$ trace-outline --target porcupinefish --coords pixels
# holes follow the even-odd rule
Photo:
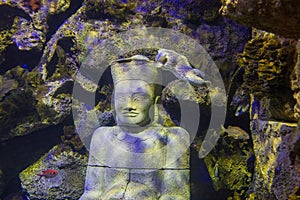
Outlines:
[[[211,82],[210,81],[206,81],[203,79],[205,75],[201,70],[197,69],[191,67],[186,57],[177,53],[177,52],[170,50],[164,49],[160,49],[155,59],[155,61],[160,63],[162,64],[157,67],[160,67],[165,70],[167,70],[174,74],[177,78],[187,81],[192,84],[197,85],[210,84]]]
[[[247,140],[249,139],[249,135],[246,131],[241,128],[237,126],[228,126],[226,129],[223,125],[221,126],[222,132],[222,133],[226,133],[225,132],[229,135],[228,136],[238,140]]]

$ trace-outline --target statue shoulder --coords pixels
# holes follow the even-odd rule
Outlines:
[[[167,129],[169,133],[170,132],[174,134],[181,135],[189,135],[189,134],[184,128],[180,127],[165,127],[166,131]]]
[[[168,138],[171,138],[176,141],[181,142],[185,141],[189,143],[190,137],[189,133],[183,128],[179,127],[165,127],[165,129],[167,132]]]
[[[104,139],[109,139],[117,129],[117,127],[113,127],[103,126],[98,128],[93,132],[92,139],[92,143],[95,142],[102,141],[102,143]]]

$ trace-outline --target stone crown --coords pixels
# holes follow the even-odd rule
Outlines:
[[[112,62],[111,65],[111,72],[114,83],[115,84],[116,84],[121,81],[126,80],[140,80],[144,81],[148,83],[160,83],[159,80],[158,63],[155,62],[151,60],[145,56],[140,55],[136,55],[129,58],[123,58]]]

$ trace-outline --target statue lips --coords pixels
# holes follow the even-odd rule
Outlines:
[[[122,112],[123,115],[127,117],[135,117],[140,113],[132,112]]]

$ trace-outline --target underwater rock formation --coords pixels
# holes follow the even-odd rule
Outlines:
[[[300,182],[300,173],[299,150],[300,132],[297,128],[297,123],[274,122],[270,121],[263,121],[259,119],[254,119],[252,122],[252,136],[254,148],[254,153],[256,158],[254,175],[254,179],[251,188],[251,196],[263,199],[292,199],[297,197],[295,193],[299,190]]]
[[[296,59],[296,63],[292,72],[290,76],[291,82],[291,88],[294,93],[293,96],[294,100],[295,98],[296,103],[294,107],[294,117],[298,120],[298,124],[300,124],[300,43],[298,40],[296,47],[297,56]]]
[[[28,133],[31,128],[31,123],[39,118],[35,109],[35,100],[32,92],[28,86],[27,88],[26,82],[23,78],[28,74],[24,69],[20,67],[16,67],[5,74],[7,75],[0,75],[2,83],[0,86],[1,95],[0,100],[0,122],[2,125],[0,128],[0,141],[6,140],[16,136],[19,136]],[[26,101],[23,100],[26,99]]]
[[[10,24],[3,24],[9,28],[1,29],[0,64],[4,79],[10,81],[1,88],[3,98],[0,103],[18,111],[22,108],[26,108],[22,114],[31,116],[17,118],[9,113],[19,113],[8,111],[6,120],[9,124],[1,133],[5,139],[26,134],[53,125],[61,123],[71,115],[72,100],[80,102],[72,108],[82,111],[82,117],[78,123],[80,129],[91,133],[97,126],[109,123],[113,117],[110,106],[110,96],[113,89],[109,85],[111,81],[107,80],[99,86],[97,82],[85,74],[77,73],[86,56],[91,50],[100,45],[102,41],[115,35],[120,32],[141,27],[162,27],[183,33],[197,40],[210,54],[220,69],[226,86],[231,79],[233,71],[237,66],[233,61],[235,54],[242,52],[244,45],[250,37],[250,29],[222,17],[217,11],[221,5],[218,0],[188,1],[127,1],[123,3],[116,3],[112,1],[102,1],[86,0],[81,8],[60,26],[50,39],[47,21],[51,16],[68,10],[73,1],[6,1],[2,0],[0,6],[6,6],[5,8],[13,9],[12,20]],[[27,52],[38,61],[29,66],[19,63],[15,65],[6,65],[6,61],[11,58],[5,57],[5,52],[12,47],[18,51]],[[87,94],[96,93],[97,99],[95,103],[80,104],[81,97],[72,98],[72,92],[75,77],[80,84],[83,97]],[[43,183],[48,183],[53,186],[50,180],[42,178],[39,183],[34,175],[34,185],[29,183],[26,176],[21,175],[24,187],[30,188],[29,193],[41,197],[34,189],[35,184],[47,189]],[[67,133],[64,142],[73,144],[75,149],[80,147],[74,135],[70,138]],[[22,69],[22,73],[14,75],[5,74],[7,70],[13,68],[12,72]],[[60,179],[65,176],[56,176],[53,180],[61,181],[59,187],[63,187],[65,179]],[[5,100],[11,99],[14,103],[22,102],[23,104],[14,105],[13,103],[5,104]],[[219,100],[218,91],[215,92],[215,100]],[[97,121],[97,124],[88,124],[87,121]],[[15,88],[14,79],[19,83],[18,88]],[[63,191],[55,194],[63,198]],[[30,54],[34,50],[40,54]],[[90,120],[92,115],[96,120]],[[210,67],[209,63],[204,67]],[[24,99],[28,100],[24,105]],[[77,173],[85,171],[81,169]],[[88,133],[86,137],[91,137]]]
[[[245,38],[249,38],[250,34],[249,29],[238,25],[226,19],[221,18],[215,11],[219,3],[192,5],[185,3],[181,5],[174,2],[165,2],[139,3],[132,1],[118,5],[108,1],[100,4],[93,1],[86,1],[86,5],[82,7],[57,30],[43,51],[43,55],[37,68],[33,69],[35,66],[24,65],[20,63],[20,67],[31,72],[24,76],[26,85],[34,101],[35,113],[30,121],[24,124],[14,123],[17,127],[13,130],[7,129],[13,133],[17,131],[19,135],[51,125],[60,123],[71,114],[71,96],[75,75],[86,54],[105,39],[121,31],[129,30],[141,25],[166,27],[186,34],[198,40],[209,52],[223,70],[225,79],[229,80],[229,69],[237,65],[231,64],[234,53],[241,51]],[[68,7],[70,2],[60,1],[1,1],[0,8],[12,9],[12,14],[5,13],[15,19],[9,27],[4,30],[3,35],[3,52],[11,45],[15,45],[19,50],[30,52],[35,49],[39,53],[44,45],[47,32],[47,17],[65,11]],[[77,78],[80,82],[83,90],[89,93],[96,91],[98,87],[90,78],[83,75],[77,74]],[[6,67],[10,68],[12,66],[1,66],[4,74]],[[188,9],[192,9],[195,16],[192,16]],[[14,119],[7,118],[8,122]],[[7,58],[3,57],[4,62]]]
[[[253,39],[246,44],[243,53],[239,55],[238,62],[243,81],[238,90],[244,91],[249,98],[248,100],[251,106],[249,113],[250,121],[251,138],[253,143],[253,150],[255,158],[255,163],[252,182],[249,191],[249,199],[295,199],[299,198],[299,181],[300,177],[299,166],[299,141],[300,137],[299,126],[299,116],[297,94],[299,90],[298,60],[297,40],[285,39],[271,33],[253,29]],[[242,95],[236,95],[237,100],[242,97]]]
[[[217,191],[221,189],[226,189],[231,191],[235,193],[239,198],[244,199],[248,196],[248,191],[252,181],[252,176],[253,170],[252,166],[254,162],[254,158],[253,151],[250,140],[240,140],[232,138],[228,136],[222,135],[217,145],[209,155],[204,158],[204,163],[205,161],[207,167],[215,189]]]
[[[164,27],[179,31],[199,41],[219,65],[223,72],[225,79],[230,80],[230,68],[234,68],[237,66],[232,61],[233,55],[241,51],[244,44],[245,38],[249,38],[250,34],[249,29],[238,25],[229,20],[217,17],[208,21],[200,19],[202,15],[198,15],[200,22],[193,21],[189,15],[187,10],[194,6],[185,4],[185,7],[175,3],[169,2],[165,3],[161,2],[145,2],[137,4],[132,1],[118,5],[114,4],[113,1],[106,1],[101,3],[93,1],[86,1],[84,6],[83,6],[61,26],[49,41],[44,51],[38,70],[42,75],[42,79],[45,83],[48,89],[41,98],[41,102],[47,102],[48,109],[53,110],[59,115],[59,119],[52,119],[53,123],[68,117],[71,104],[69,100],[72,90],[72,83],[76,77],[78,87],[82,92],[82,96],[86,96],[95,93],[101,95],[101,88],[103,85],[98,86],[97,78],[90,77],[89,75],[78,71],[88,52],[100,45],[102,41],[115,35],[120,32],[143,26],[153,26]],[[87,102],[88,105],[74,105],[77,110],[86,107],[85,110],[96,113],[96,119],[99,115],[96,110],[100,107],[103,111],[107,111],[111,108],[105,97],[100,101],[94,102]],[[90,60],[86,69],[88,73],[108,66],[99,66],[96,61]],[[63,95],[55,95],[62,89],[59,89],[66,81],[68,84]],[[193,12],[203,9],[206,10],[213,9],[204,5],[201,7],[195,7]],[[85,126],[87,117],[81,122],[76,123]],[[87,129],[92,129],[100,124],[92,125]],[[102,84],[110,85],[109,80]],[[115,58],[121,55],[111,55]],[[80,100],[81,97],[74,97]],[[63,112],[60,108],[65,108]],[[207,66],[211,65],[207,62]],[[60,105],[56,105],[59,101]],[[174,12],[179,9],[177,13]]]
[[[46,35],[48,31],[48,17],[57,13],[65,12],[70,5],[70,1],[45,1],[35,0],[31,1],[27,0],[17,1],[0,1],[0,36],[1,34],[0,43],[0,74],[7,79],[15,79],[18,83],[18,87],[8,92],[8,84],[3,84],[1,90],[2,92],[0,104],[1,109],[0,113],[3,126],[0,131],[1,135],[1,140],[5,140],[16,136],[20,136],[60,122],[65,118],[60,117],[60,112],[55,112],[49,107],[47,102],[43,102],[42,98],[51,87],[42,83],[40,73],[35,68],[39,61],[44,46],[46,42]],[[70,116],[70,109],[62,107],[60,102],[55,102],[56,106],[61,110],[67,112]],[[63,87],[67,87],[68,83],[62,82]],[[66,98],[60,101],[67,101]]]
[[[64,129],[64,134],[61,138],[62,142],[65,144],[70,145],[73,151],[79,151],[84,148],[84,146],[80,139],[78,133],[77,135],[76,130],[74,126],[75,125],[67,125],[69,126],[64,126],[63,131]]]
[[[248,26],[253,27],[277,34],[286,38],[300,38],[300,30],[299,26],[300,14],[299,10],[300,6],[300,2],[296,0],[240,0],[236,1],[230,0],[222,0],[223,6],[222,4],[221,12],[224,16],[228,17],[240,23]]]
[[[261,101],[261,106],[265,107],[265,113],[260,113],[260,119],[286,121],[296,121],[294,114],[294,107],[296,103],[293,98],[293,92],[290,86],[290,76],[295,66],[296,48],[294,40],[283,39],[273,34],[256,30],[254,38],[246,44],[243,53],[238,56],[238,63],[241,69],[244,71],[243,76],[242,90],[252,94],[259,100]]]
[[[85,177],[86,165],[88,156],[79,154],[72,151],[72,149],[63,145],[58,145],[51,149],[47,154],[42,157],[35,163],[20,173],[19,177],[20,177],[22,186],[28,193],[30,195],[29,199],[47,199],[51,200],[60,199],[78,199],[81,195],[83,193]],[[56,170],[59,173],[52,175],[39,176],[36,174],[41,174],[43,170]]]
[[[58,125],[43,129],[21,137],[16,137],[0,142],[0,159],[1,157],[0,168],[2,172],[0,179],[0,194],[2,199],[6,199],[6,195],[7,196],[19,190],[20,190],[20,182],[18,177],[20,172],[35,162],[47,152],[55,145],[61,142],[62,125]]]
[[[20,1],[12,1],[0,1],[0,7],[1,8],[7,11],[2,14],[4,18],[3,21],[8,18],[7,22],[11,21],[5,28],[8,30],[13,30],[9,36],[13,42],[18,48],[20,50],[27,51],[31,50],[35,48],[41,51],[46,40],[47,25],[48,7],[45,3],[47,2],[37,1],[38,2],[24,0]]]
[[[238,189],[234,193],[233,199],[245,198],[252,199],[295,199],[299,198],[299,179],[300,175],[299,168],[299,109],[299,45],[297,41],[293,39],[286,39],[272,33],[253,29],[252,34],[252,39],[245,46],[243,52],[237,56],[237,62],[240,66],[236,71],[233,76],[228,97],[230,104],[228,104],[229,111],[237,108],[240,106],[247,106],[251,105],[251,109],[245,113],[250,119],[251,143],[249,140],[250,150],[241,151],[248,156],[247,165],[240,164],[242,168],[247,166],[249,178],[248,181],[243,181],[244,189]],[[222,182],[220,166],[227,164],[219,165],[220,161],[228,159],[223,152],[230,150],[230,146],[221,148],[218,154],[215,152],[205,158],[206,163],[215,187],[226,187],[226,182]],[[216,148],[222,144],[228,145],[228,139],[221,138],[221,140]],[[228,178],[238,170],[227,171]],[[250,170],[249,162],[256,165]],[[234,120],[241,120],[240,116],[235,116]],[[231,122],[229,118],[227,123]],[[233,152],[237,153],[238,149]]]

